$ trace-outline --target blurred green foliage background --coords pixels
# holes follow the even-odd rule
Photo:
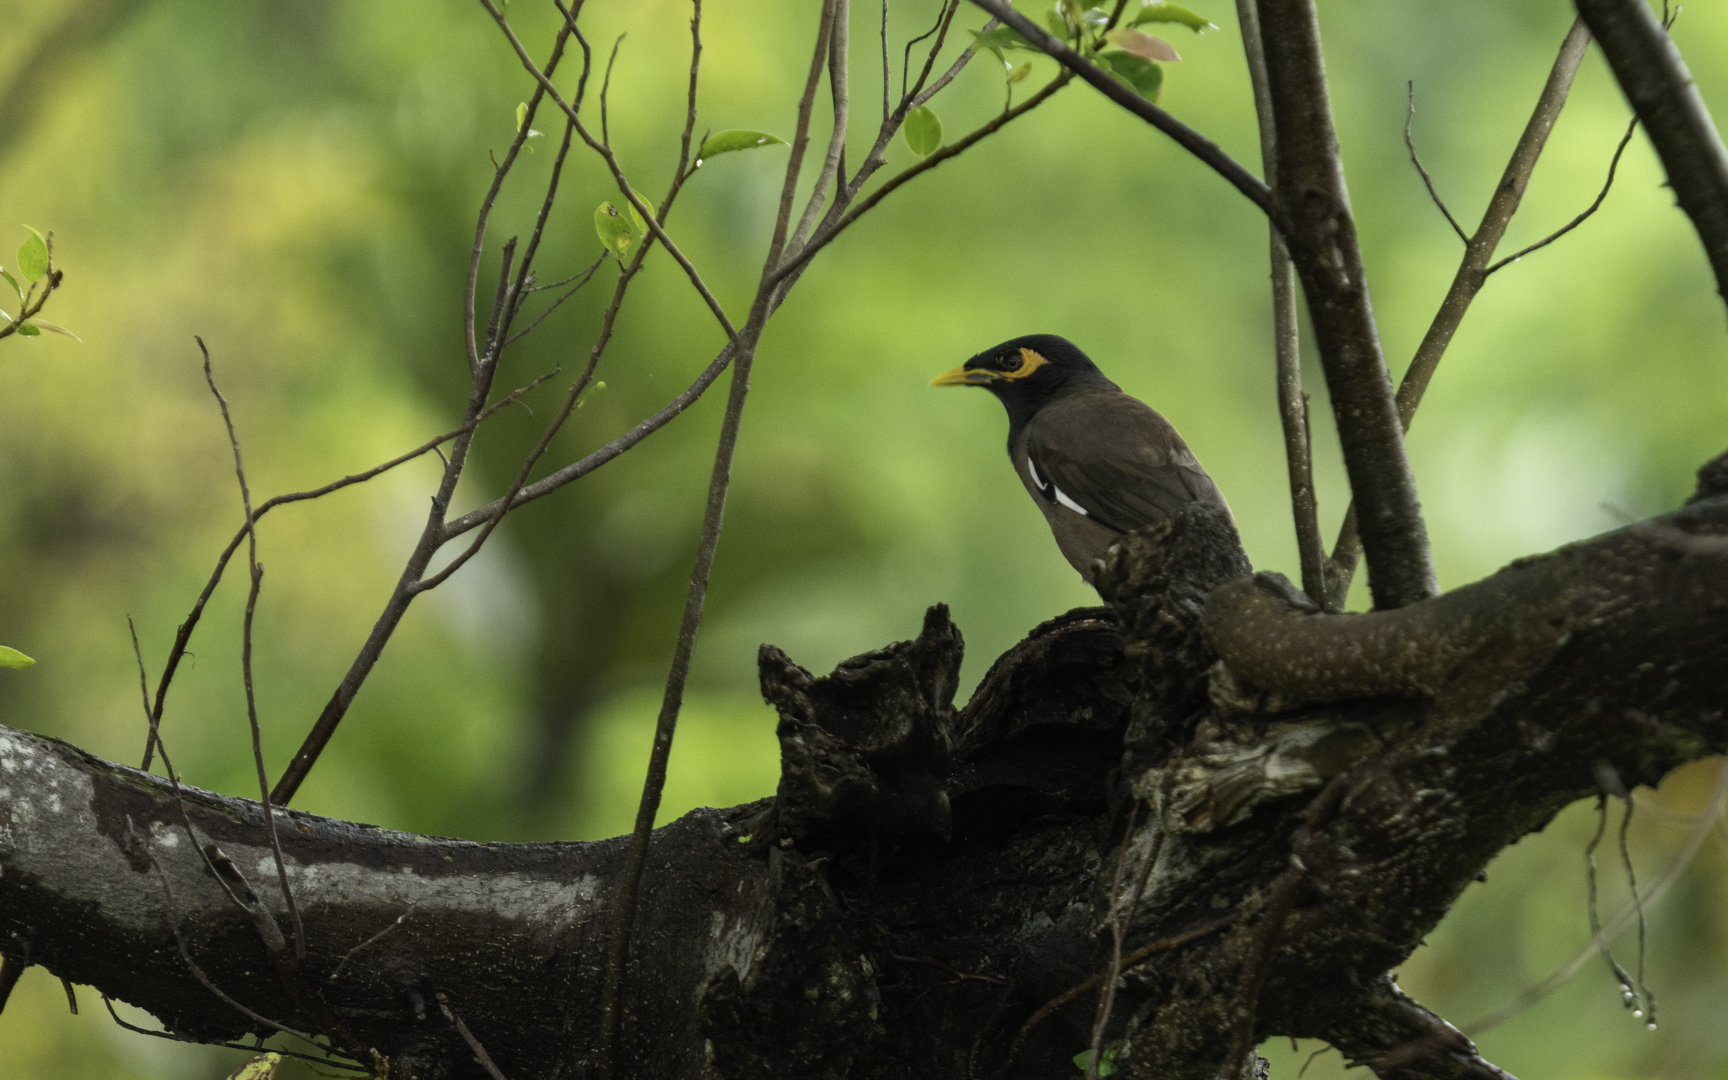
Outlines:
[[[479,5],[454,1],[0,0],[0,263],[32,226],[52,231],[66,284],[44,315],[82,334],[0,344],[0,641],[38,658],[32,670],[0,672],[0,722],[61,737],[109,758],[135,762],[144,744],[126,617],[135,617],[153,676],[240,512],[226,441],[198,368],[194,333],[208,341],[243,439],[254,497],[311,487],[375,463],[454,425],[465,385],[460,303],[475,210],[531,84]],[[755,692],[755,647],[770,640],[813,670],[915,632],[927,604],[947,601],[970,641],[966,685],[1038,621],[1095,599],[1065,564],[1003,458],[1004,417],[987,395],[927,389],[927,379],[997,341],[1026,332],[1061,332],[1178,425],[1231,500],[1254,563],[1296,576],[1281,445],[1273,406],[1264,220],[1230,188],[1155,132],[1078,83],[1026,119],[893,196],[817,259],[765,336],[663,817],[770,794],[778,768],[772,717]],[[629,828],[695,540],[723,390],[617,463],[510,518],[478,561],[414,607],[296,806],[400,829],[504,840],[606,837]],[[1453,344],[1409,439],[1444,586],[1677,504],[1728,431],[1725,318],[1700,250],[1639,136],[1602,211],[1573,235],[1495,276]],[[1490,192],[1572,16],[1568,3],[1325,0],[1321,6],[1338,125],[1388,357],[1401,371],[1452,275],[1461,249],[1410,167],[1402,141],[1407,79],[1419,93],[1415,136],[1443,194],[1469,228]],[[278,511],[263,524],[258,676],[271,772],[278,773],[375,619],[422,521],[438,466],[424,459],[357,490]],[[1664,1011],[1654,1033],[1625,1013],[1603,964],[1481,1040],[1487,1056],[1525,1078],[1728,1077],[1728,883],[1719,836],[1651,916],[1649,978]],[[1404,987],[1457,1023],[1512,997],[1586,942],[1582,852],[1595,812],[1582,804],[1503,856],[1401,973]],[[721,335],[675,265],[658,251],[632,292],[594,398],[552,448],[559,465],[614,437],[680,389],[717,350]],[[29,972],[0,1021],[0,1077],[217,1078],[241,1056],[122,1033],[87,989],[74,1019],[52,978]],[[583,18],[600,50],[626,31],[611,89],[611,134],[636,188],[659,198],[675,163],[687,68],[688,6],[668,0],[594,0]],[[816,6],[734,0],[707,5],[701,126],[791,132]],[[229,575],[171,695],[163,735],[190,783],[253,797],[238,660],[241,575]],[[787,151],[777,146],[714,160],[691,181],[669,227],[739,317],[758,276]],[[1503,251],[1565,223],[1594,197],[1628,112],[1599,55],[1590,55]],[[1257,170],[1258,146],[1231,4],[1207,0],[1217,33],[1168,32],[1185,59],[1166,73],[1163,104]],[[501,388],[584,361],[615,272],[611,269],[507,357]],[[542,263],[544,279],[594,259],[593,206],[617,193],[596,158],[574,154]],[[484,430],[460,509],[500,493],[562,391],[557,379]],[[1712,763],[1674,776],[1630,831],[1644,878],[1671,857],[1715,782]],[[1728,10],[1689,6],[1675,34],[1717,116],[1728,115]],[[543,112],[538,152],[518,169],[487,236],[489,281],[504,237],[529,231],[560,126]],[[951,140],[1002,107],[1000,69],[986,56],[934,102]],[[879,93],[872,6],[854,11],[854,162],[862,157]],[[1311,370],[1323,516],[1334,528],[1347,500],[1318,372]],[[543,0],[516,0],[509,15],[541,55],[556,24]],[[935,18],[935,2],[894,5],[893,50]],[[1278,1076],[1295,1076],[1307,1047],[1268,1047]],[[1337,1054],[1321,1054],[1308,1075],[1336,1075]],[[1626,891],[1607,870],[1605,908]],[[1041,59],[1021,96],[1053,74]],[[915,160],[897,139],[890,167]]]

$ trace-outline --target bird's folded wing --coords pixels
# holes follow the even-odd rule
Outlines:
[[[1101,396],[1087,403],[1090,407],[1067,416],[1038,416],[1027,431],[1026,450],[1040,494],[1050,502],[1064,504],[1108,528],[1125,533],[1172,516],[1192,501],[1222,503],[1215,487],[1171,425],[1149,407],[1124,395]]]

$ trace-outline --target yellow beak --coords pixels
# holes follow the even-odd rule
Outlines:
[[[962,366],[943,373],[932,380],[929,386],[970,385],[982,385],[988,383],[997,377],[995,373],[979,369],[968,369]]]

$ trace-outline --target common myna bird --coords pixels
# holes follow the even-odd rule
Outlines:
[[[1012,464],[1048,522],[1061,551],[1089,584],[1093,583],[1094,563],[1127,532],[1166,519],[1194,501],[1210,505],[1229,515],[1229,505],[1173,426],[1161,415],[1110,381],[1078,347],[1060,336],[1040,334],[1014,338],[974,356],[963,365],[933,379],[931,386],[983,386],[1003,403],[1009,416],[1008,449]]]

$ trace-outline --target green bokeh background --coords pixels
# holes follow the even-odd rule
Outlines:
[[[67,285],[44,314],[83,336],[0,343],[0,639],[40,662],[0,676],[0,720],[132,762],[144,743],[126,616],[154,673],[240,513],[225,437],[200,375],[194,333],[207,340],[240,430],[255,498],[314,486],[382,460],[454,424],[462,399],[461,296],[476,207],[530,84],[479,5],[454,1],[0,0],[0,264],[30,224],[52,231]],[[1096,600],[1065,564],[1004,460],[1002,411],[982,394],[927,389],[927,379],[996,341],[1027,332],[1061,332],[1179,426],[1231,501],[1255,565],[1296,574],[1270,368],[1264,221],[1234,191],[1151,129],[1078,84],[1006,131],[894,195],[819,257],[768,330],[756,367],[711,594],[662,816],[768,795],[777,774],[771,715],[754,691],[755,647],[770,640],[812,670],[915,632],[927,604],[947,601],[970,643],[963,696],[994,657],[1044,618]],[[625,458],[508,520],[479,559],[412,611],[296,805],[320,813],[471,839],[593,839],[629,828],[691,558],[722,396],[716,393]],[[1468,583],[1508,562],[1677,505],[1728,430],[1724,313],[1698,246],[1639,136],[1602,211],[1573,235],[1495,276],[1452,346],[1409,440],[1444,586]],[[1337,121],[1388,357],[1401,370],[1452,275],[1460,248],[1408,164],[1401,135],[1409,79],[1420,94],[1415,133],[1440,190],[1467,224],[1480,213],[1572,16],[1566,3],[1326,0],[1321,5]],[[435,460],[265,520],[257,671],[271,772],[278,772],[368,631],[422,522]],[[1489,1057],[1524,1078],[1728,1077],[1724,844],[1715,836],[1651,916],[1647,966],[1664,1021],[1651,1033],[1625,1012],[1603,964],[1479,1041]],[[1582,854],[1595,814],[1584,804],[1503,855],[1400,974],[1403,986],[1456,1023],[1470,1021],[1542,976],[1586,941]],[[561,464],[614,437],[684,386],[721,340],[678,267],[658,251],[635,286],[593,397],[549,455]],[[122,1033],[86,988],[74,1019],[55,980],[34,969],[0,1017],[0,1077],[218,1078],[243,1056]],[[670,0],[596,1],[584,17],[600,50],[627,31],[612,81],[610,130],[635,187],[659,197],[675,161],[686,73],[688,7]],[[701,123],[790,133],[816,6],[734,0],[708,5]],[[164,736],[190,783],[253,795],[237,656],[242,591],[219,591],[171,696]],[[759,272],[787,151],[774,147],[711,161],[682,195],[670,229],[738,318]],[[1593,50],[1506,243],[1509,252],[1568,220],[1595,196],[1628,110]],[[1162,103],[1252,167],[1259,155],[1232,9],[1207,0],[1217,34],[1168,33],[1185,58],[1168,69]],[[611,269],[508,356],[500,386],[583,362],[614,274]],[[1674,776],[1631,828],[1633,859],[1646,880],[1672,857],[1714,784],[1714,764]],[[541,264],[547,279],[593,260],[592,207],[616,192],[593,156],[574,154]],[[461,509],[498,494],[562,393],[557,379],[484,431]],[[1728,10],[1690,6],[1675,33],[1715,114],[1728,116]],[[544,138],[505,191],[488,237],[487,281],[504,238],[528,232],[559,127],[543,113]],[[1000,109],[1003,83],[987,57],[935,102],[951,140]],[[854,12],[854,162],[862,157],[880,94],[870,4]],[[1333,529],[1347,501],[1321,382],[1311,371],[1323,520]],[[516,0],[509,14],[541,54],[555,24],[542,0]],[[927,27],[935,3],[895,5],[896,43]],[[1268,1046],[1276,1076],[1292,1076],[1315,1046]],[[1626,898],[1621,875],[1607,871],[1605,909]],[[1339,1073],[1337,1054],[1321,1054],[1308,1076]],[[1022,96],[1052,74],[1040,60]]]

